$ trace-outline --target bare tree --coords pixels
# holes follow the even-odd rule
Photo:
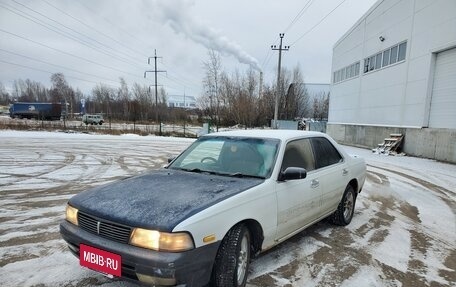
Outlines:
[[[10,96],[2,82],[0,82],[0,105],[6,105],[10,103]]]
[[[64,120],[68,117],[68,113],[73,114],[73,107],[75,104],[74,95],[74,91],[68,84],[63,74],[61,73],[56,73],[51,75],[52,88],[50,92],[50,100],[53,102],[58,103],[56,102],[64,103],[64,105],[62,113]],[[68,105],[70,109],[68,112]]]
[[[133,97],[135,101],[137,101],[138,105],[138,109],[136,112],[138,115],[139,113],[138,120],[146,120],[148,117],[148,111],[152,111],[151,106],[151,101],[150,99],[148,87],[144,86],[142,86],[138,83],[134,83],[133,85],[132,92]]]
[[[294,85],[293,91],[294,95],[293,101],[295,106],[294,112],[294,116],[302,118],[309,114],[311,110],[310,102],[310,98],[304,82],[304,78],[301,71],[299,64],[293,69],[293,79],[292,81]]]
[[[314,119],[323,120],[328,118],[329,102],[329,93],[326,93],[322,92],[314,98],[313,105],[313,112],[312,116]]]
[[[52,85],[51,94],[51,101],[56,102],[69,101],[68,97],[70,96],[70,91],[71,89],[68,84],[63,74],[61,73],[56,73],[51,75],[51,81]]]
[[[222,67],[221,58],[219,53],[214,50],[209,50],[208,55],[209,59],[205,62],[203,62],[203,67],[205,71],[205,76],[203,80],[204,95],[209,98],[209,102],[210,106],[209,110],[211,121],[215,121],[218,132],[219,120],[219,111],[220,105],[219,92],[220,78]]]
[[[257,108],[257,102],[258,98],[256,94],[256,90],[258,89],[258,85],[257,76],[254,70],[251,67],[247,72],[245,79],[244,77],[243,85],[245,96],[243,106],[244,107],[243,112],[243,124],[249,127],[254,126],[254,122],[258,111]]]
[[[130,94],[127,83],[126,82],[124,78],[120,77],[120,86],[117,91],[117,101],[120,102],[122,110],[121,109],[121,114],[123,118],[124,119],[128,119],[130,112],[130,103],[129,105],[130,98]]]
[[[25,97],[27,97],[25,91],[25,84],[23,80],[21,79],[17,79],[19,80],[14,80],[13,85],[12,97],[16,100],[19,101],[30,101]]]
[[[111,104],[114,98],[115,93],[113,89],[105,85],[100,83],[95,86],[92,91],[93,96],[97,99],[98,103],[102,103],[101,107],[103,107],[104,113],[106,116],[109,122],[109,126],[111,129],[112,115]]]
[[[274,114],[275,96],[275,92],[274,88],[267,85],[266,84],[263,88],[263,92],[258,102],[259,111],[258,116],[258,125],[269,125],[271,120],[273,119]]]

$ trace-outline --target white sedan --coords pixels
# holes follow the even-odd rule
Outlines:
[[[70,199],[67,206],[66,219],[60,224],[60,230],[70,249],[79,259],[81,265],[109,275],[153,285],[172,286],[182,284],[189,286],[245,286],[250,257],[269,249],[313,224],[327,217],[337,225],[348,225],[353,216],[356,199],[364,184],[366,168],[364,160],[347,154],[327,135],[314,132],[266,130],[247,130],[211,134],[201,137],[169,164],[167,168],[123,180],[81,193]]]

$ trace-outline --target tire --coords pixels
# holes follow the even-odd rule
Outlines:
[[[351,221],[353,217],[356,199],[356,194],[352,186],[348,185],[345,190],[344,194],[341,201],[338,206],[337,210],[332,214],[331,219],[332,223],[340,226],[344,226],[348,225]]]
[[[248,229],[242,223],[232,228],[223,239],[216,256],[215,262],[212,274],[212,286],[223,287],[244,287],[247,280],[248,270],[250,261],[251,249],[251,237]]]

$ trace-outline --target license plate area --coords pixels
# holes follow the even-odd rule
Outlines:
[[[102,273],[109,276],[110,275],[114,276],[121,277],[121,256],[119,255],[86,245],[80,243],[80,265],[94,270]]]

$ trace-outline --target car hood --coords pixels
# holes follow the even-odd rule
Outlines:
[[[98,218],[133,227],[139,227],[168,232],[172,231],[176,225],[191,216],[221,201],[262,183],[264,179],[246,178],[237,178],[172,170],[161,170],[122,180],[86,191],[71,198],[69,204],[83,212]]]

